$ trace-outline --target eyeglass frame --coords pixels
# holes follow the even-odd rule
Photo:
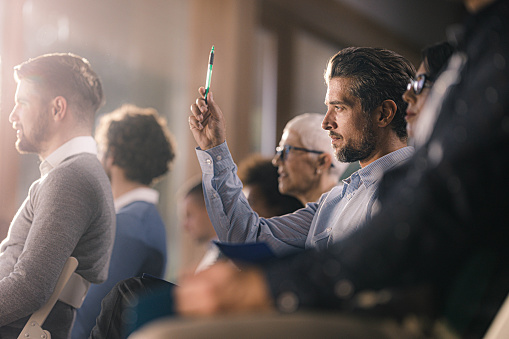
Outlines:
[[[428,75],[424,74],[420,74],[416,79],[410,79],[409,83],[407,85],[407,90],[408,90],[412,89],[415,95],[420,95],[422,92],[424,88],[428,88],[432,86],[432,80]]]
[[[287,157],[291,149],[307,152],[309,153],[320,154],[326,153],[322,151],[312,150],[305,148],[288,145],[283,145],[285,146],[280,146],[276,147],[276,152],[277,158],[283,162],[285,161],[285,157]],[[334,164],[331,164],[331,167],[334,167]]]

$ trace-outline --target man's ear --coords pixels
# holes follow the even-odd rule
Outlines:
[[[62,120],[66,115],[67,113],[67,102],[65,98],[61,96],[56,96],[51,102],[51,111],[53,119],[56,121]]]
[[[376,119],[375,123],[380,127],[385,127],[389,125],[392,121],[397,111],[397,107],[396,103],[392,100],[386,100],[382,102],[382,103],[377,109],[377,114],[375,115]]]

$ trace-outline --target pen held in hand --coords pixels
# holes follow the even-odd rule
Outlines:
[[[210,87],[212,73],[214,57],[214,46],[212,46],[211,51],[209,57],[209,61],[208,65],[206,81],[205,92],[204,98],[206,103],[208,104],[207,99],[208,94]]]

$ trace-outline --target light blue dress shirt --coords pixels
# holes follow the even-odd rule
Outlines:
[[[324,193],[317,202],[309,203],[303,208],[291,214],[267,219],[259,217],[251,208],[242,192],[242,184],[236,173],[237,169],[226,143],[202,152],[198,147],[196,151],[203,175],[204,194],[208,213],[220,241],[237,243],[265,241],[277,255],[283,255],[307,248],[325,249],[331,242],[341,239],[367,221],[376,213],[379,181],[385,172],[401,164],[412,156],[414,152],[413,147],[405,147],[386,155],[354,173],[348,178],[343,180],[344,184]]]

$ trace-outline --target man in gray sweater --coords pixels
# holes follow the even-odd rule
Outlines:
[[[106,280],[114,235],[115,215],[110,183],[97,157],[97,148],[94,140],[91,136],[96,112],[103,102],[102,85],[87,60],[72,54],[48,54],[27,61],[15,67],[15,77],[17,84],[15,106],[10,115],[9,119],[17,133],[16,147],[20,153],[36,153],[41,161],[40,168],[41,178],[33,183],[25,200],[12,221],[7,238],[0,245],[0,338],[16,338],[30,315],[45,303],[55,288],[56,282],[68,257],[76,257],[79,263],[76,273],[88,282],[100,283]],[[54,338],[67,338],[74,318],[74,308],[60,300],[53,309],[44,325]]]

